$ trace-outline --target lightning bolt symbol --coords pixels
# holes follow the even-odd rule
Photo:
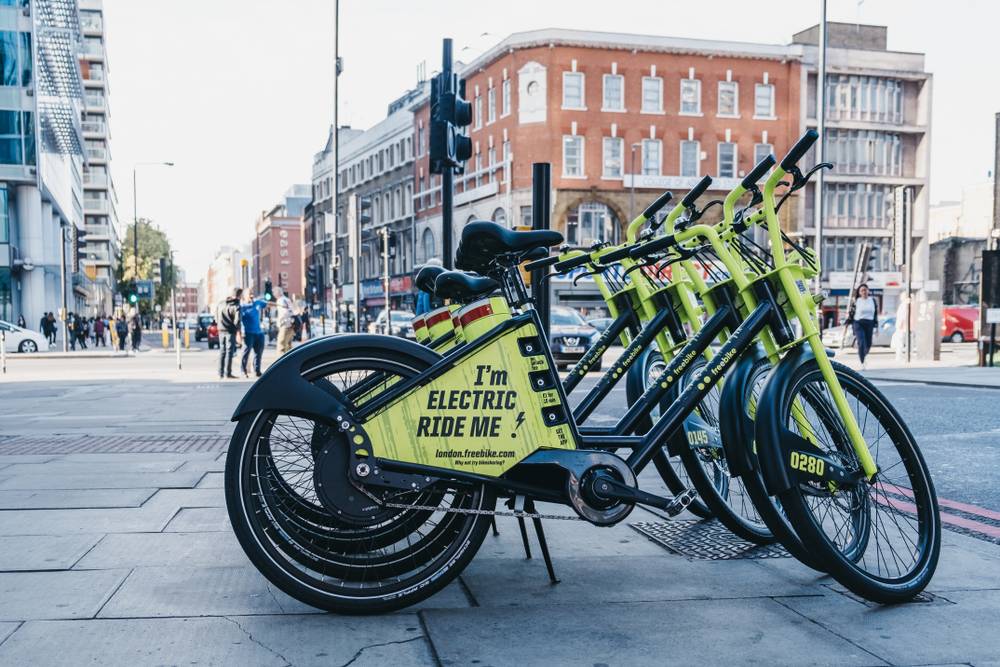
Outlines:
[[[525,414],[522,410],[518,415],[516,419],[516,423],[515,430],[520,427],[520,425],[524,422]]]

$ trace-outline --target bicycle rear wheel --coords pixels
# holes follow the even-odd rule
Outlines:
[[[878,469],[874,478],[849,487],[811,481],[801,482],[779,495],[790,521],[808,551],[824,563],[828,572],[854,593],[880,603],[906,602],[926,587],[935,570],[940,553],[941,527],[935,491],[925,462],[911,433],[886,398],[866,378],[836,362],[833,367]],[[789,390],[776,407],[787,428],[812,441],[819,451],[852,472],[861,468],[816,360],[811,360],[796,369]],[[792,417],[793,404],[806,411],[806,420]]]

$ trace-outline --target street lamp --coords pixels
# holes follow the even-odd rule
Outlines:
[[[163,166],[174,167],[174,162],[162,161],[160,162],[141,162],[133,164],[133,208],[134,212],[133,265],[133,279],[138,281],[138,226],[137,203],[137,171],[140,166]]]

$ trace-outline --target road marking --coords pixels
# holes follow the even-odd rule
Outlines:
[[[982,534],[995,539],[1000,539],[1000,527],[987,524],[943,512],[941,512],[940,516],[943,523],[963,528],[970,531]],[[876,501],[908,514],[918,515],[918,509],[914,504],[892,498],[888,498],[889,502],[887,504],[883,498]]]
[[[1000,521],[1000,512],[995,511],[969,504],[938,497],[939,506],[957,510],[970,514],[997,521]],[[883,487],[893,492],[906,496],[910,498],[914,498],[913,490],[885,483],[882,483]]]

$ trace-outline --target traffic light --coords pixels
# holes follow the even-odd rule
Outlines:
[[[388,254],[390,259],[395,259],[397,251],[397,234],[389,233],[388,240]]]
[[[134,305],[138,303],[139,298],[136,283],[133,279],[130,284],[128,290],[127,297],[129,304]]]
[[[441,72],[431,80],[430,129],[429,149],[431,173],[443,173],[446,169],[463,170],[465,161],[472,157],[472,140],[459,129],[472,123],[472,106],[465,98],[465,81],[459,79],[457,74]]]
[[[274,298],[274,294],[272,282],[270,279],[265,281],[264,292],[264,297],[266,301],[272,301]]]
[[[86,240],[87,232],[78,228],[77,227],[75,237],[75,254],[76,260],[75,264],[78,270],[82,262],[88,258],[86,248]]]

